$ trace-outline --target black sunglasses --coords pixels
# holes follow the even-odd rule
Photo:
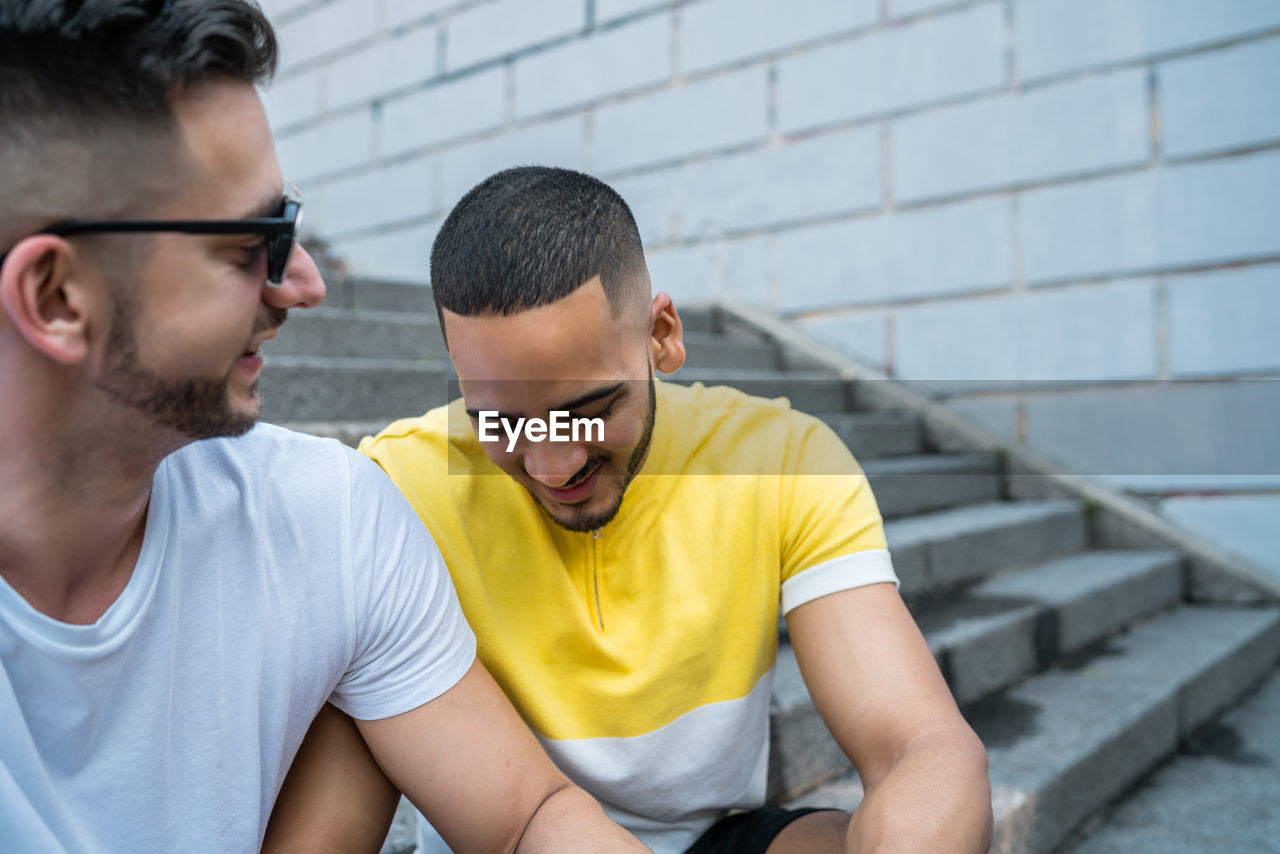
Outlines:
[[[234,220],[139,220],[105,221],[78,220],[58,222],[36,233],[62,236],[95,233],[173,232],[191,234],[264,234],[267,259],[267,280],[274,286],[282,285],[289,260],[302,219],[302,205],[291,186],[293,196],[286,194],[283,198],[280,212],[277,216]],[[8,252],[0,254],[0,266],[4,262]]]

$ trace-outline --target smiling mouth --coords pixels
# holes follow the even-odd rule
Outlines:
[[[587,462],[579,471],[571,481],[558,489],[563,490],[568,490],[580,485],[594,475],[598,469],[602,467],[606,460],[604,457],[599,457]]]
[[[561,487],[553,487],[542,485],[548,497],[560,504],[575,505],[587,500],[594,491],[596,481],[602,470],[605,460],[600,459],[593,463],[589,462],[569,483]]]

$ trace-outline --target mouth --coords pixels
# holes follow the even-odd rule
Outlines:
[[[274,338],[278,329],[271,331],[267,334],[257,336],[250,341],[246,349],[238,358],[237,364],[245,369],[256,370],[262,366],[263,362],[262,347],[264,343]]]
[[[274,339],[278,333],[279,329],[278,327],[264,334],[256,335],[251,340],[243,355],[259,355],[263,344]]]
[[[601,473],[603,469],[604,460],[600,459],[593,464],[588,464],[567,486],[558,488],[543,486],[547,493],[556,501],[563,504],[575,504],[584,501],[591,496]]]

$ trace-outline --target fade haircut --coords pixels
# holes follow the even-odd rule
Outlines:
[[[641,239],[631,210],[617,192],[596,178],[567,169],[530,166],[509,169],[495,174],[469,191],[451,211],[435,240],[431,255],[431,282],[438,313],[446,310],[462,316],[508,315],[556,302],[599,275],[614,318],[648,284]]]
[[[177,124],[173,110],[174,99],[191,87],[217,79],[255,84],[269,81],[277,62],[277,45],[273,30],[258,6],[248,0],[0,0],[0,206],[0,235],[6,244],[22,236],[21,229],[40,228],[57,219],[121,216],[154,202],[156,193],[173,193],[173,176],[162,171],[176,159]]]

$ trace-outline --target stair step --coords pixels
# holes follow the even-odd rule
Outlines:
[[[930,454],[866,461],[863,465],[883,517],[889,519],[961,505],[995,501],[1000,498],[1001,488],[1000,468],[994,452],[946,455]]]
[[[1037,676],[965,711],[988,750],[996,823],[992,852],[999,854],[1047,854],[1092,813],[1114,800],[1177,748],[1179,740],[1228,706],[1273,666],[1280,654],[1280,609],[1178,607],[1115,637],[1091,656]],[[860,788],[848,775],[791,800],[786,806],[832,806],[853,810]]]
[[[886,522],[885,531],[903,596],[909,599],[941,595],[963,585],[1000,572],[1080,550],[1086,546],[1085,518],[1079,503],[1068,500],[1047,501],[997,502],[939,511]]]
[[[779,345],[780,363],[789,370],[821,370],[830,368],[829,364],[822,359],[797,348]]]
[[[260,381],[264,420],[280,423],[350,421],[380,421],[384,424],[408,414],[417,414],[447,401],[449,380],[454,376],[448,362],[432,364],[422,361],[375,359],[331,359],[281,356],[269,357]]]
[[[1021,571],[998,576],[965,591],[959,598],[925,610],[915,617],[959,704],[969,704],[1046,668],[1061,656],[1074,654],[1105,637],[1177,603],[1181,593],[1181,558],[1174,551],[1134,551],[1130,552],[1088,552],[1053,560]],[[775,750],[771,762],[775,798],[797,793],[848,771],[848,762],[812,705],[789,645],[781,645],[771,710],[774,717]]]
[[[672,376],[678,379],[683,372],[691,368],[702,369],[725,368],[776,371],[781,368],[777,349],[769,344],[718,334],[698,332],[684,334],[684,342],[687,358],[684,368]]]
[[[704,305],[677,306],[677,310],[684,332],[717,333],[722,330],[719,314],[714,308]]]
[[[722,385],[732,387],[749,394],[767,398],[787,398],[794,409],[807,412],[840,410],[847,408],[850,401],[848,385],[832,372],[794,372],[755,370],[719,369],[693,367],[683,369],[666,381],[681,384],[701,383],[705,386]]]
[[[294,357],[424,359],[448,362],[447,351],[435,316],[401,312],[346,309],[317,308],[303,312],[292,313],[275,340],[265,346],[268,354]]]
[[[417,314],[434,318],[436,314],[431,287],[407,283],[357,278],[342,274],[325,273],[327,291],[324,307],[332,309],[362,309]],[[428,264],[424,249],[423,265]]]
[[[1060,657],[1075,654],[1115,632],[1179,602],[1182,586],[1181,557],[1174,551],[1098,551],[1080,553],[988,579],[934,607],[924,609],[915,616],[959,704],[969,704],[1044,669]]]
[[[1226,707],[1275,663],[1280,650],[1280,616],[1275,609],[1199,608],[1181,606],[1111,640],[1102,651],[1068,669],[1051,671],[1009,691],[970,713],[970,719],[991,756],[993,796],[998,825],[993,850],[1000,852],[1048,852],[1088,815],[1116,798],[1176,748],[1178,741]]]
[[[858,460],[863,462],[875,458],[917,454],[924,452],[923,438],[918,417],[914,413],[899,411],[878,412],[828,412],[814,413],[823,421],[843,440]]]
[[[1280,851],[1280,775],[1276,774],[1280,759],[1280,670],[1272,670],[1256,691],[1220,719],[1203,726],[1187,739],[1181,752],[1113,810],[1080,843],[1065,850],[1071,854],[1132,854],[1151,851],[1163,854],[1199,854],[1203,852],[1229,852],[1245,854]]]

